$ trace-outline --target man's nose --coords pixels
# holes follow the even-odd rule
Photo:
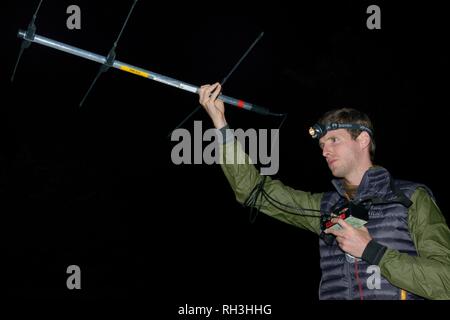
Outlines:
[[[329,147],[325,145],[323,148],[322,153],[323,156],[326,157],[330,154],[330,149]]]

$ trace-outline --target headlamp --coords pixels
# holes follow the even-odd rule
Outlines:
[[[367,127],[363,125],[358,124],[342,123],[329,123],[331,124],[324,125],[320,124],[316,124],[309,128],[309,133],[313,139],[319,139],[323,136],[329,131],[333,130],[342,129],[359,130],[368,132],[371,137],[373,136],[373,131]]]

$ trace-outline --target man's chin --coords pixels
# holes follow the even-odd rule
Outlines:
[[[334,170],[330,169],[330,170],[332,174],[335,178],[343,178],[344,176],[343,174],[336,170]]]

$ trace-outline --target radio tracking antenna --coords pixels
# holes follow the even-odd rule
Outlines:
[[[32,42],[45,46],[77,56],[102,64],[97,74],[80,103],[80,107],[82,106],[101,74],[109,70],[111,67],[171,86],[186,91],[193,93],[198,94],[200,87],[163,75],[141,68],[122,62],[116,59],[116,54],[115,50],[138,0],[134,0],[127,17],[118,36],[111,49],[106,57],[95,53],[91,52],[36,34],[36,29],[35,22],[38,11],[43,1],[41,0],[26,31],[18,30],[18,37],[23,39],[18,58],[11,80],[14,80],[14,76],[20,59],[24,49],[28,48]],[[228,104],[263,115],[276,116],[285,116],[285,113],[275,113],[266,108],[245,101],[221,94],[217,98]],[[263,35],[262,32],[226,77],[222,81],[223,85]]]

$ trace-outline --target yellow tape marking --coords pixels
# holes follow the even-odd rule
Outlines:
[[[406,300],[407,296],[406,291],[402,289],[401,292],[401,300]]]
[[[142,77],[148,78],[150,74],[136,69],[125,66],[121,66],[120,69],[127,72],[135,74]]]

